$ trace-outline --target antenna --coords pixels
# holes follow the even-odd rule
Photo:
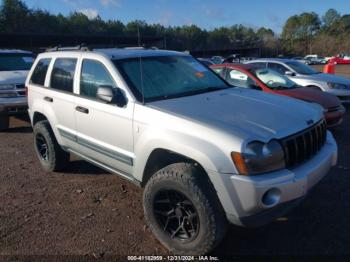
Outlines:
[[[138,45],[140,48],[141,44],[141,40],[140,33],[139,23],[137,20],[137,24],[138,38]]]
[[[142,57],[140,53],[139,58],[139,63],[140,75],[141,85],[142,99],[142,103],[145,104],[145,100],[143,79],[143,74],[142,61]],[[140,31],[139,22],[137,21],[138,40],[138,43],[139,47],[141,46],[141,42]]]

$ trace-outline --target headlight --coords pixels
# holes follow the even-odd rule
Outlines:
[[[284,152],[282,147],[277,140],[272,140],[268,143],[264,143],[257,141],[249,143],[243,151],[242,153],[232,152],[231,156],[240,174],[245,175],[253,175],[255,174],[271,172],[285,167]]]
[[[327,84],[329,88],[334,89],[347,89],[348,87],[347,85],[343,84],[328,82]]]
[[[11,90],[15,88],[15,85],[11,84],[0,84],[0,90]]]

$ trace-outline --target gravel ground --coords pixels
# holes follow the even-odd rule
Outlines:
[[[142,207],[142,190],[118,177],[93,166],[84,161],[73,159],[68,169],[63,173],[45,173],[41,168],[34,153],[32,130],[28,122],[13,118],[11,122],[12,129],[0,135],[0,255],[20,256],[27,255],[74,255],[94,257],[116,256],[126,261],[126,255],[144,255],[169,254],[153,236],[145,224]],[[337,166],[332,169],[328,176],[319,183],[304,202],[288,215],[264,227],[253,229],[231,227],[227,236],[222,243],[212,254],[218,256],[263,255],[330,255],[349,254],[350,233],[350,186],[350,106],[342,125],[333,131],[339,146],[339,161]]]

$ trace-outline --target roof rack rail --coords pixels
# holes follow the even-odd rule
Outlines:
[[[128,47],[123,47],[123,49],[137,50],[141,49],[139,50],[147,49],[143,46],[132,46]]]
[[[78,50],[83,51],[91,51],[91,49],[87,46],[84,44],[79,44],[81,45],[70,47],[63,47],[59,45],[60,46],[54,46],[56,47],[46,49],[46,52],[50,52],[63,51],[74,51]]]

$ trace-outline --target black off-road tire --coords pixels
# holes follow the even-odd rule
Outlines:
[[[3,131],[7,130],[9,127],[9,116],[5,115],[6,116],[0,116],[0,132]]]
[[[173,253],[180,255],[203,255],[208,253],[220,243],[226,233],[228,224],[225,214],[216,194],[215,190],[206,174],[196,164],[190,163],[177,163],[166,166],[153,175],[147,183],[144,191],[143,200],[144,211],[146,220],[151,230],[161,243]],[[157,195],[164,192],[164,190],[168,190],[172,192],[176,191],[185,196],[193,205],[198,215],[199,227],[196,234],[192,240],[188,241],[181,239],[171,238],[171,234],[164,230],[154,210],[155,206],[154,202]]]
[[[69,162],[70,154],[64,151],[60,146],[57,141],[48,121],[44,120],[36,123],[33,129],[34,139],[34,145],[37,156],[44,170],[49,172],[56,171],[61,171],[67,166]],[[38,137],[41,140],[45,140],[47,147],[47,156],[45,160],[39,150],[37,143]]]

